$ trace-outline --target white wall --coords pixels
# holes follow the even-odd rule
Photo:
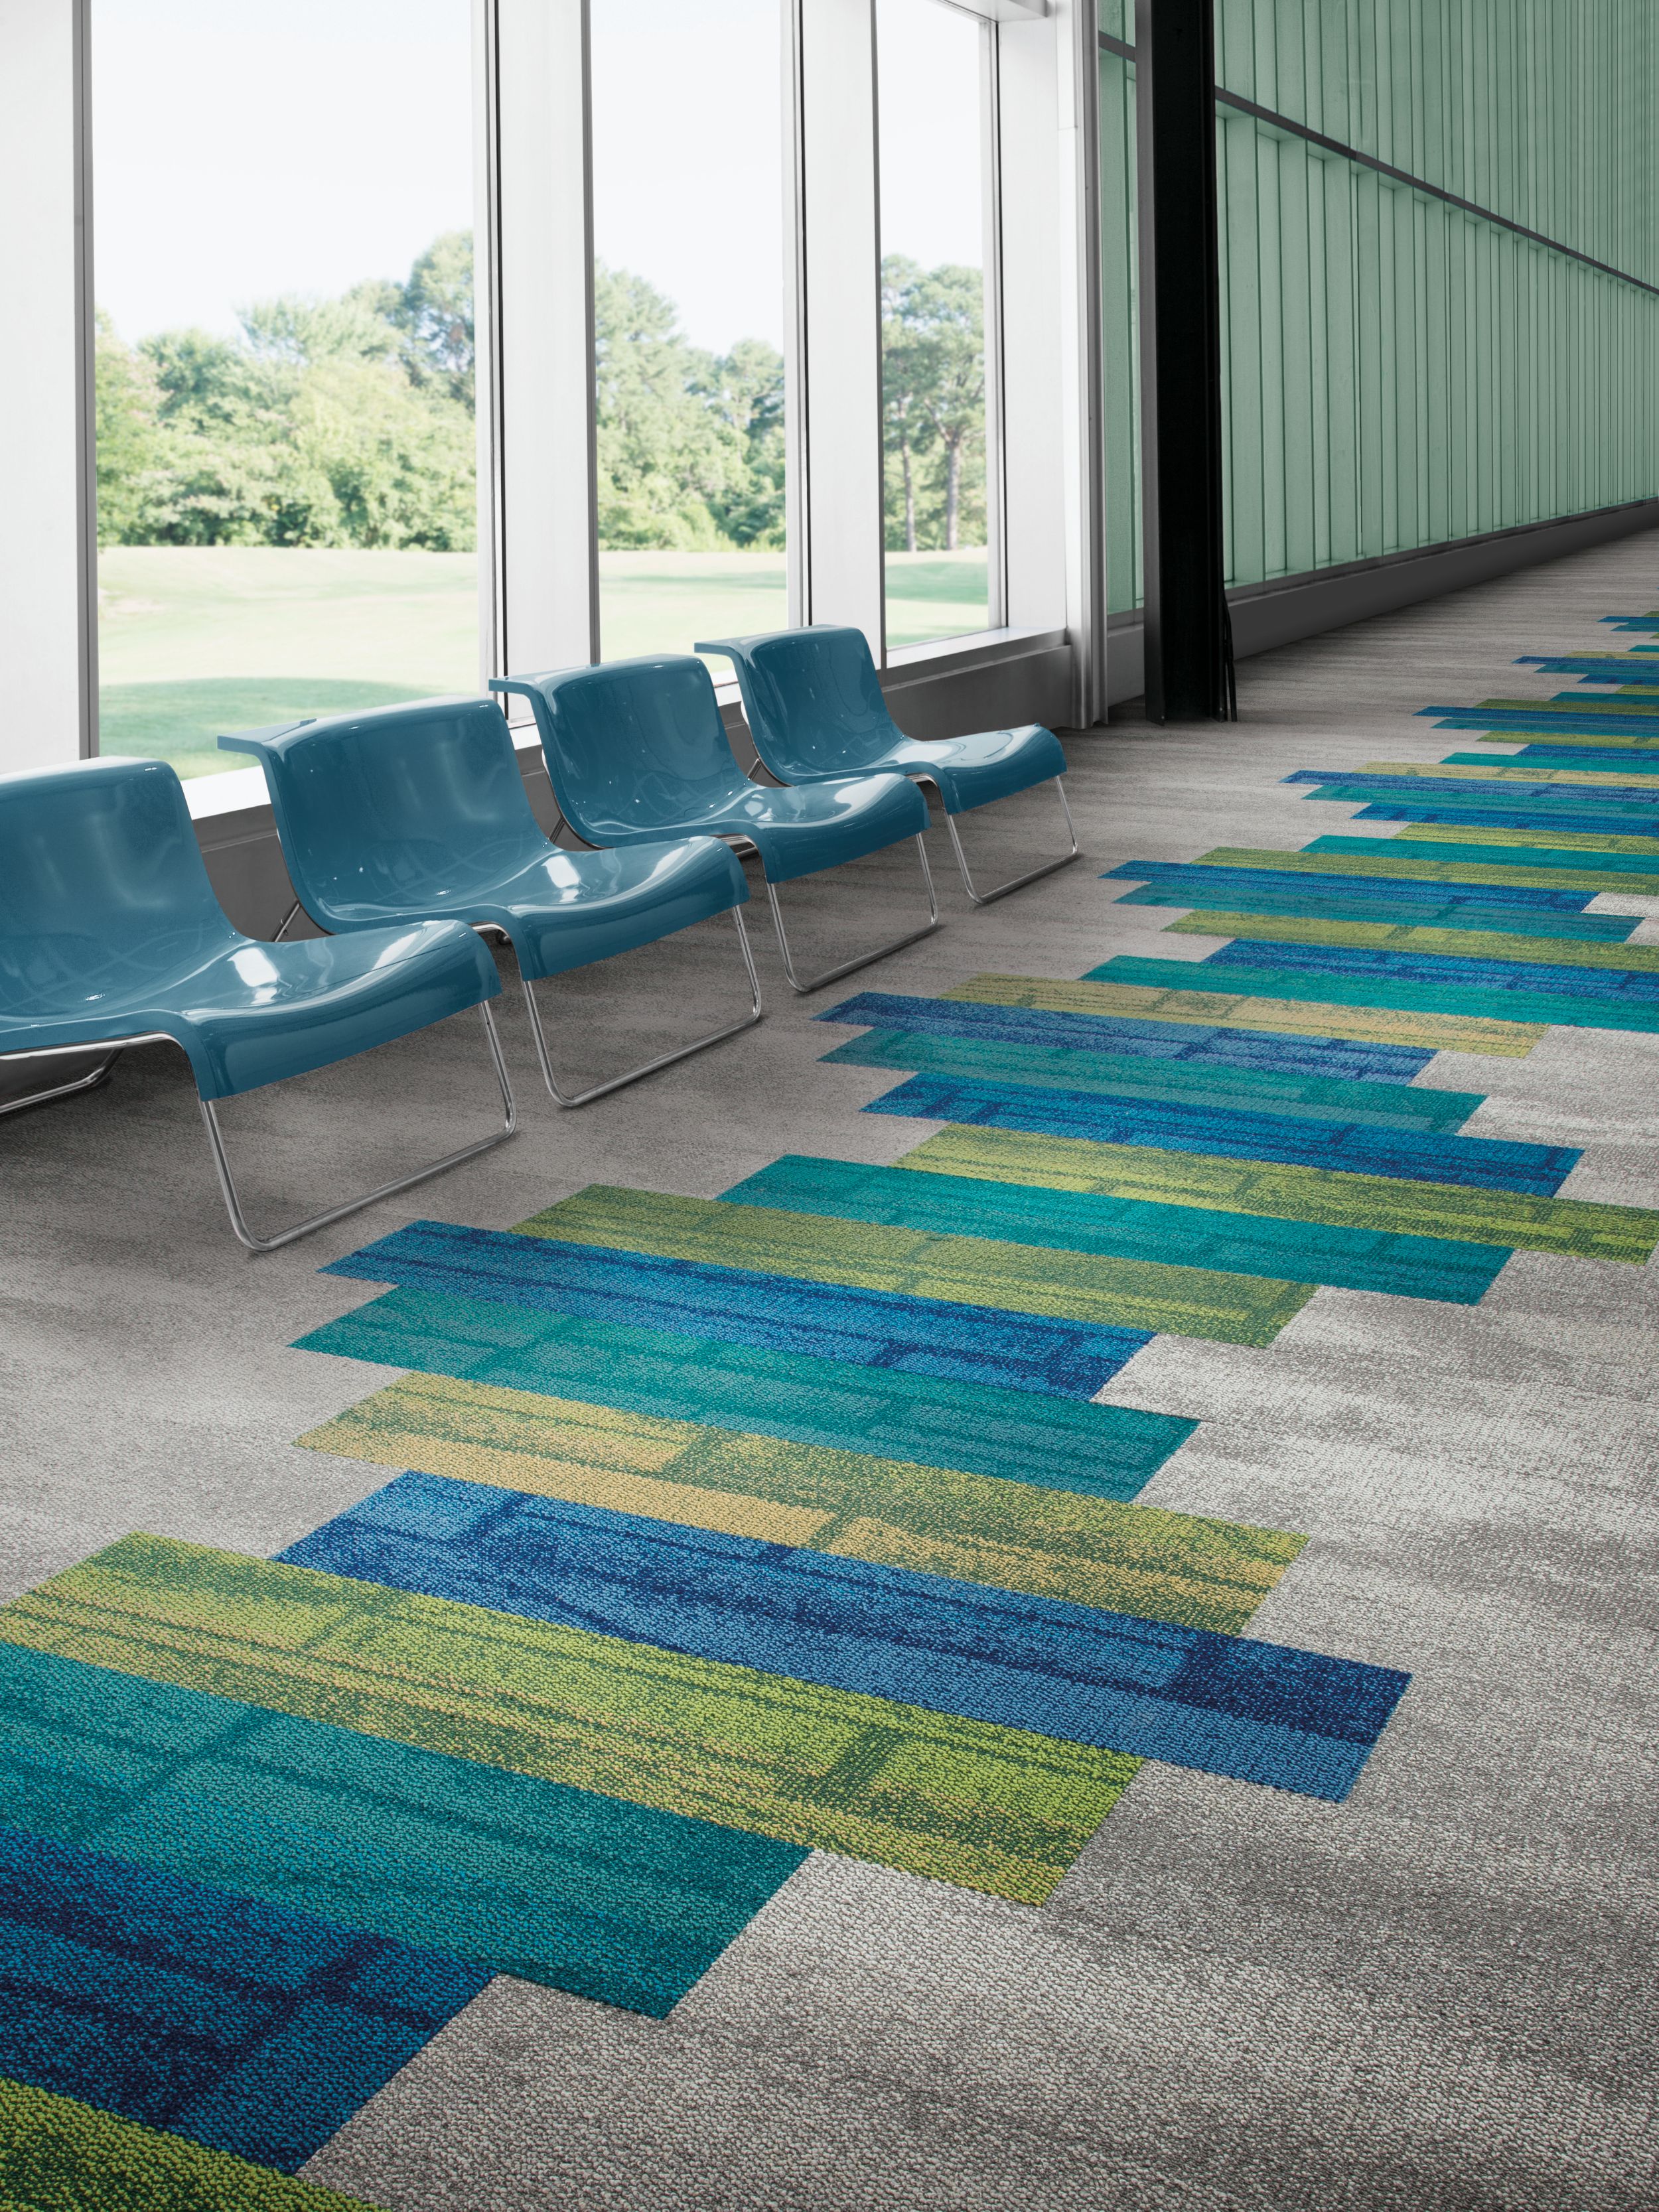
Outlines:
[[[91,707],[92,608],[85,603],[81,520],[86,496],[82,465],[84,411],[81,332],[84,259],[78,217],[79,119],[77,22],[83,0],[0,0],[0,295],[7,318],[0,348],[0,771],[74,760],[82,750],[84,716]]]

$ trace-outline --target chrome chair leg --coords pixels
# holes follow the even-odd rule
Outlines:
[[[1053,780],[1061,804],[1071,848],[1064,856],[1014,878],[995,888],[980,893],[975,888],[954,817],[947,812],[945,818],[966,894],[974,906],[985,906],[1011,892],[1062,869],[1078,857],[1080,850],[1061,779],[1057,776]]]
[[[550,1055],[532,981],[527,976],[521,981],[538,1057],[547,1090],[561,1109],[577,1109],[725,1040],[755,1024],[762,1017],[761,988],[740,908],[731,908],[752,1001],[750,1012],[737,1021],[694,1042],[663,1053],[629,1072],[592,1086],[574,1096],[561,1091],[552,1068]]]
[[[915,837],[930,908],[928,924],[878,948],[827,969],[808,981],[801,981],[796,975],[775,886],[768,879],[766,887],[786,977],[793,991],[804,995],[858,969],[862,969],[932,933],[940,927],[936,892],[922,836]]]
[[[198,1099],[222,1193],[234,1233],[250,1253],[270,1252],[495,1147],[515,1133],[516,1109],[495,1024],[488,1003],[479,1006],[505,1118],[499,1131],[356,1198],[345,1201],[265,1238],[255,1235],[248,1227],[228,1161],[214,1100]]]
[[[60,1098],[99,1087],[108,1079],[110,1070],[119,1056],[120,1047],[107,1054],[96,1067],[88,1073],[71,1081],[31,1093],[16,1099],[0,1103],[0,1116],[12,1114]],[[80,1056],[67,1051],[53,1057]]]

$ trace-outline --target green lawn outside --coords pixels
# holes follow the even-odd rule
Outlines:
[[[186,776],[246,767],[246,757],[218,751],[219,732],[478,687],[475,555],[325,549],[116,547],[100,554],[100,750],[167,758]],[[696,638],[782,628],[787,618],[782,554],[626,552],[600,555],[602,647],[606,658],[688,649]],[[896,647],[985,627],[987,555],[973,549],[959,552],[887,555],[888,644]]]

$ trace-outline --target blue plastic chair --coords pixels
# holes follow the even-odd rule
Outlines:
[[[786,975],[797,993],[813,990],[924,937],[939,927],[937,902],[921,834],[927,825],[927,806],[914,786],[897,774],[844,775],[802,788],[770,788],[745,776],[732,751],[707,666],[692,655],[641,659],[525,677],[491,679],[491,690],[526,696],[532,703],[556,797],[575,834],[597,847],[629,847],[669,836],[706,835],[753,846],[759,856]],[[926,926],[803,981],[797,975],[777,893],[778,884],[857,859],[908,836],[915,837],[928,901]]]
[[[236,932],[213,896],[177,773],[161,761],[110,758],[0,778],[0,1060],[52,1060],[89,1047],[106,1054],[91,1073],[8,1103],[7,1113],[100,1083],[125,1046],[171,1040],[189,1057],[222,1196],[236,1237],[252,1251],[270,1250],[485,1151],[513,1133],[516,1111],[489,1001],[501,988],[492,961],[469,930],[441,920],[379,929],[349,938],[276,945]],[[499,1132],[269,1237],[247,1227],[216,1111],[219,1100],[340,1061],[475,1006],[481,1012],[505,1118]]]
[[[297,904],[322,928],[337,933],[449,917],[514,945],[538,1058],[549,1092],[562,1107],[579,1107],[737,1033],[761,1018],[760,989],[740,909],[750,896],[742,868],[728,848],[709,836],[635,845],[624,851],[562,851],[540,829],[529,804],[509,732],[499,706],[485,697],[426,701],[220,738],[222,748],[251,753],[262,763]],[[532,982],[662,939],[702,920],[731,912],[747,980],[750,1010],[738,1021],[573,1096],[558,1086]]]
[[[727,656],[734,662],[753,742],[766,768],[787,784],[798,787],[848,774],[892,769],[937,787],[966,895],[981,906],[1068,866],[1079,850],[1062,781],[1067,765],[1059,741],[1048,729],[1036,724],[925,743],[905,737],[890,717],[866,635],[858,629],[816,625],[771,634],[702,641],[696,651]],[[1052,779],[1059,795],[1071,849],[1063,856],[982,893],[975,888],[954,817]]]

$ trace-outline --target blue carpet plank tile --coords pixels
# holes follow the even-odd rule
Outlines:
[[[1517,665],[1531,665],[1548,673],[1577,675],[1588,683],[1624,685],[1633,683],[1659,684],[1659,672],[1648,675],[1638,659],[1616,655],[1546,656],[1525,655],[1517,657]]]
[[[1203,960],[1205,969],[1242,966],[1343,975],[1392,977],[1488,991],[1538,991],[1659,1006],[1659,973],[1646,969],[1586,968],[1561,963],[1368,947],[1329,946],[1253,939],[1232,940]]]
[[[672,1650],[1336,1800],[1347,1795],[1410,1679],[1395,1670],[1023,1594],[427,1474],[406,1474],[281,1555],[286,1563],[638,1640]]]
[[[1121,1500],[1132,1499],[1199,1425],[1185,1417],[1000,1389],[527,1311],[495,1304],[396,1290],[299,1339],[299,1348],[709,1425]]]
[[[799,1847],[489,1766],[9,1644],[0,1644],[0,1825],[182,1876],[247,1898],[659,2017],[684,1996],[807,1855]]]
[[[1479,1303],[1510,1255],[1507,1247],[1252,1215],[791,1154],[720,1194],[723,1200],[953,1234],[988,1236],[1034,1246],[1191,1265],[1222,1271],[1464,1304]]]
[[[1623,773],[1633,778],[1659,776],[1659,747],[1637,757],[1629,749],[1578,745],[1569,747],[1542,743],[1523,746],[1517,753],[1500,756],[1507,762],[1522,768]],[[1455,753],[1447,756],[1444,764],[1492,763],[1492,754]]]
[[[0,2074],[289,2173],[295,2172],[489,1981],[489,1969],[47,1838],[0,1827]]]
[[[1560,715],[1553,710],[1490,709],[1432,707],[1417,710],[1419,714],[1433,720],[1437,728],[1487,731],[1515,729],[1530,732],[1550,728],[1553,723],[1559,724]],[[1608,713],[1597,716],[1593,711],[1575,719],[1575,724],[1590,733],[1616,735],[1628,726],[1628,718]]]
[[[1248,890],[1290,890],[1302,895],[1341,896],[1364,891],[1365,879],[1338,872],[1325,875],[1201,862],[1172,863],[1131,861],[1107,872],[1103,880],[1128,878],[1157,888],[1196,888],[1201,895],[1193,903],[1224,909],[1236,892]],[[1471,884],[1461,890],[1455,883],[1400,878],[1376,879],[1378,893],[1403,907],[1418,904],[1435,908],[1461,898],[1488,907],[1502,905],[1532,908],[1540,913],[1582,911],[1595,894],[1570,887]],[[1392,850],[1387,840],[1322,837],[1303,849],[1311,852],[1363,850],[1371,854]]]
[[[1295,1075],[1327,1076],[1373,1083],[1407,1084],[1435,1056],[1431,1050],[1136,1018],[1083,1015],[977,1004],[973,1001],[865,992],[813,1018],[836,1025],[994,1040],[1020,1045],[1061,1048],[1199,1064],[1218,1068],[1279,1071]],[[1636,927],[1620,917],[1605,917],[1618,929]]]
[[[1511,905],[1480,906],[1469,896],[1441,903],[1401,903],[1387,896],[1298,895],[1293,888],[1284,892],[1226,890],[1195,884],[1180,898],[1164,886],[1149,886],[1124,893],[1115,903],[1221,912],[1503,933],[1528,937],[1617,943],[1625,941],[1640,925],[1636,915],[1541,911]],[[1285,876],[1288,884],[1307,879]],[[1588,902],[1592,893],[1574,894]],[[1370,809],[1358,818],[1373,818]]]
[[[894,1030],[873,1030],[823,1055],[823,1063],[924,1072],[981,1081],[1042,1085],[1120,1097],[1188,1102],[1213,1109],[1303,1115],[1401,1129],[1455,1129],[1482,1103],[1484,1095],[1197,1066],[1186,1063],[1149,1063],[1121,1055]]]
[[[1000,1127],[1088,1140],[1271,1161],[1411,1180],[1553,1196],[1581,1155],[1574,1149],[1449,1136],[1423,1137],[1358,1126],[1246,1114],[1218,1114],[1173,1104],[1158,1105],[1042,1089],[918,1076],[868,1103],[863,1110],[969,1126]]]
[[[1465,824],[1473,830],[1496,830],[1599,836],[1647,834],[1643,829],[1633,833],[1631,820],[1601,814],[1553,813],[1544,822],[1536,814],[1524,815],[1499,809],[1366,803],[1352,818],[1357,820],[1442,823],[1449,825]]]
[[[1659,802],[1653,792],[1638,783],[1610,786],[1562,785],[1496,777],[1481,779],[1352,773],[1337,775],[1307,770],[1281,780],[1285,783],[1316,787],[1315,794],[1329,799],[1349,793],[1412,803],[1414,795],[1450,803],[1510,806],[1523,811],[1547,812],[1591,807],[1607,813],[1651,816]]]
[[[1516,1023],[1645,1030],[1659,1028],[1659,1005],[1621,993],[1583,995],[1560,988],[1544,990],[1498,985],[1485,989],[1468,982],[1408,980],[1373,971],[1364,975],[1307,970],[1286,958],[1280,966],[1258,960],[1249,963],[1230,957],[1219,970],[1215,954],[1199,963],[1119,957],[1095,969],[1085,979],[1180,991],[1215,988],[1224,976],[1225,988],[1245,996],[1267,996],[1504,1020]]]
[[[1152,1332],[866,1289],[428,1220],[419,1221],[337,1261],[324,1272],[422,1291],[663,1333],[1030,1393],[1090,1399],[1151,1339]]]

